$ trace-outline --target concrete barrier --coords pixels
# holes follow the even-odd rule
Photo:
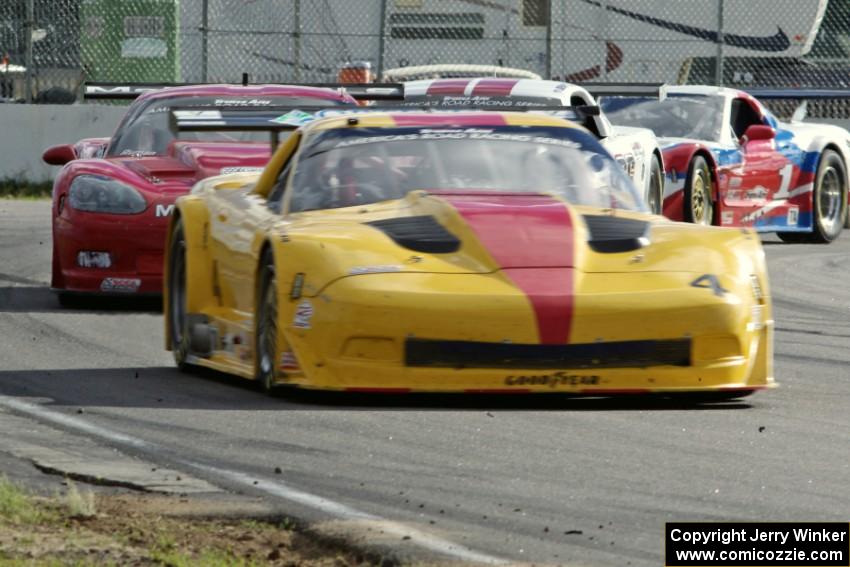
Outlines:
[[[53,178],[59,168],[46,165],[41,159],[41,154],[48,146],[65,143],[74,143],[83,138],[111,136],[126,111],[126,106],[86,104],[76,105],[44,105],[0,104],[0,179],[13,178],[42,183]]]

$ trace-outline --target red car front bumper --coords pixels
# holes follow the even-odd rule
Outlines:
[[[59,291],[106,294],[162,294],[163,251],[168,223],[168,216],[156,217],[150,206],[145,212],[135,215],[115,215],[66,210],[54,220],[53,235],[54,239],[52,287]],[[84,267],[78,264],[78,255],[81,251],[104,252],[109,253],[111,265],[107,267]]]

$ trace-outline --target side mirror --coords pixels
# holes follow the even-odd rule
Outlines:
[[[51,146],[41,155],[44,162],[50,165],[60,166],[76,159],[76,153],[73,146],[69,144]]]
[[[748,142],[758,140],[770,140],[775,138],[776,133],[774,129],[768,125],[758,124],[753,124],[748,127],[742,137],[742,143],[745,144]]]

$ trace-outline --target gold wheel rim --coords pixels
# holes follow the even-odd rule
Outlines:
[[[706,206],[705,187],[705,182],[703,176],[698,174],[695,178],[692,189],[691,200],[691,206],[694,223],[703,223],[704,219]]]

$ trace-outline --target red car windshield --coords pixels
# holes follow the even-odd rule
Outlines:
[[[122,122],[107,151],[107,156],[149,156],[166,154],[169,144],[176,139],[169,127],[170,110],[175,107],[202,107],[243,106],[256,109],[278,106],[299,106],[312,107],[351,106],[347,102],[320,98],[285,96],[259,96],[245,97],[222,95],[216,96],[204,95],[154,99],[137,108],[130,110]],[[205,142],[268,142],[269,138],[267,132],[181,132],[178,139]]]

